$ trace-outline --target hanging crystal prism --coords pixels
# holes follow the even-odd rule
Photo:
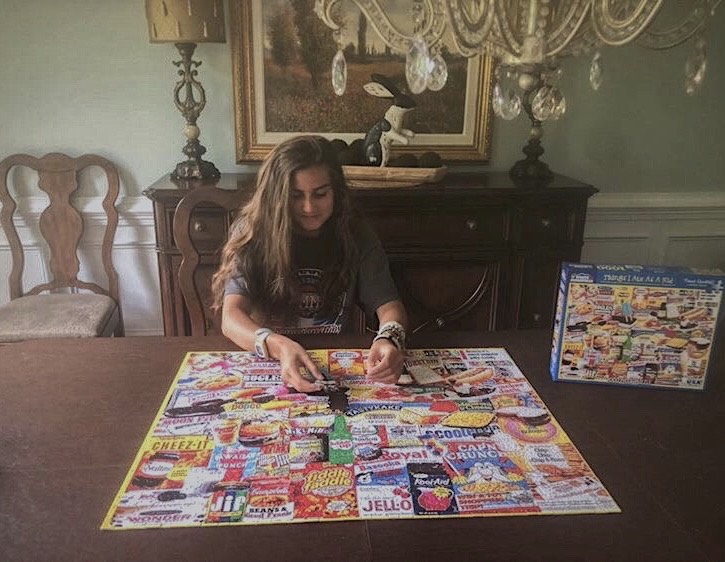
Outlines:
[[[495,114],[505,120],[511,120],[515,118],[520,114],[521,108],[521,100],[518,94],[510,89],[503,89],[498,82],[493,88],[492,101],[492,106]]]
[[[595,91],[599,89],[602,83],[603,79],[603,66],[601,53],[598,50],[593,56],[590,68],[589,77],[590,82],[591,86]]]
[[[544,82],[549,85],[553,85],[557,83],[560,79],[563,73],[562,69],[559,67],[553,67],[549,68],[542,72],[541,77]]]
[[[531,103],[531,110],[533,115],[537,120],[542,121],[549,119],[554,108],[553,98],[551,94],[553,89],[551,86],[543,85],[545,86],[540,87],[533,99]]]
[[[346,88],[347,76],[347,66],[343,51],[339,49],[333,58],[331,70],[331,77],[333,90],[336,95],[341,96],[344,94]]]
[[[427,83],[427,88],[432,91],[440,91],[445,86],[448,75],[448,70],[446,62],[438,49],[434,56],[429,61],[429,75]]]
[[[559,89],[555,87],[550,94],[552,101],[552,109],[551,114],[549,119],[553,121],[559,119],[565,114],[566,110],[566,100],[564,96]]]
[[[552,120],[558,120],[566,111],[566,99],[558,88],[551,86],[545,85],[540,88],[532,101],[531,108],[532,114],[538,121]]]
[[[494,77],[496,81],[501,82],[504,80],[513,80],[517,79],[518,73],[516,69],[510,66],[505,65],[501,62],[494,70]]]
[[[493,88],[492,95],[492,108],[496,116],[502,117],[502,113],[501,108],[504,102],[503,97],[502,90],[500,85],[497,81]]]
[[[430,73],[429,56],[429,50],[427,45],[420,35],[416,35],[411,42],[409,50],[406,56],[406,64],[405,69],[408,86],[411,93],[416,94],[422,93],[426,88]]]
[[[695,42],[695,49],[688,58],[686,62],[685,69],[686,80],[685,85],[687,94],[692,95],[698,91],[704,80],[707,67],[707,62],[705,45],[705,41],[702,36],[698,36]]]
[[[502,90],[500,85],[497,81],[493,88],[492,95],[492,108],[496,116],[502,117],[502,113],[501,108],[503,104],[503,97]]]

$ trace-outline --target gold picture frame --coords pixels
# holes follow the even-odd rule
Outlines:
[[[396,83],[404,87],[404,59],[378,47],[368,47],[373,54],[364,56],[362,61],[348,61],[348,81],[344,96],[335,96],[330,81],[330,67],[334,50],[315,53],[314,60],[323,60],[324,67],[319,67],[316,88],[313,72],[302,63],[302,46],[297,46],[298,53],[276,56],[276,60],[286,60],[286,65],[273,62],[269,30],[275,25],[289,32],[296,13],[289,0],[229,0],[233,75],[236,160],[240,163],[262,160],[276,144],[296,134],[313,133],[350,142],[365,135],[367,129],[383,116],[391,102],[364,94],[362,83],[369,80],[369,73],[377,72],[396,77]],[[415,132],[416,136],[409,146],[392,145],[393,155],[408,152],[419,154],[434,150],[445,161],[488,161],[490,157],[492,113],[491,109],[492,65],[491,57],[451,58],[448,84],[439,92],[427,92],[415,97],[419,107],[406,116],[406,126]],[[326,33],[332,43],[332,33],[322,22],[307,19],[305,24],[321,37]],[[347,22],[360,21],[353,11],[342,15]],[[346,48],[353,60],[358,48],[351,41]],[[307,0],[311,7],[304,17],[318,19],[312,9],[315,0]],[[356,10],[351,3],[342,3],[346,10]],[[294,41],[283,41],[282,45],[299,44]],[[375,31],[368,27],[371,42]],[[417,113],[417,124],[409,121]],[[403,0],[390,0],[407,6]],[[334,123],[342,119],[344,124]]]

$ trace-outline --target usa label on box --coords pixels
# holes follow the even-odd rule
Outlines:
[[[554,326],[550,371],[554,380],[686,389],[704,389],[711,349],[715,341],[721,305],[725,275],[684,268],[564,263],[562,267]]]

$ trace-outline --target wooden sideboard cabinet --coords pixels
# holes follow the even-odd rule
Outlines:
[[[579,261],[588,199],[597,189],[565,176],[557,176],[545,186],[516,187],[505,173],[449,173],[441,183],[410,188],[353,189],[353,200],[378,233],[387,251],[393,275],[409,315],[412,330],[490,330],[551,326],[561,261]],[[177,205],[190,190],[201,189],[239,190],[241,202],[252,194],[255,178],[253,174],[223,174],[218,181],[172,181],[166,175],[143,191],[153,201],[165,335],[188,335],[192,333],[191,319],[179,285],[178,272],[182,257],[173,237],[173,219]],[[195,328],[194,333],[220,333],[218,316],[210,313],[210,279],[218,263],[219,252],[233,217],[218,206],[199,206],[192,212],[189,226],[191,238],[201,257],[193,277],[204,313],[204,326]]]

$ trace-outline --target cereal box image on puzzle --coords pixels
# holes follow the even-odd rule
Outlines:
[[[723,314],[721,305],[725,274],[708,273],[686,268],[615,265],[594,265],[565,263],[562,267],[553,336],[550,372],[554,380],[574,381],[681,389],[703,389],[708,371],[711,348],[722,334],[717,333],[718,322]]]
[[[385,519],[591,513],[617,513],[620,509],[504,348],[464,348],[460,349],[409,349],[405,358],[409,365],[435,368],[434,381],[423,370],[421,380],[395,385],[366,380],[359,368],[366,349],[309,350],[322,372],[335,372],[338,390],[304,394],[282,384],[280,365],[246,352],[187,352],[101,525],[106,531],[152,528],[279,524],[360,519]],[[344,397],[344,411],[331,408]]]

